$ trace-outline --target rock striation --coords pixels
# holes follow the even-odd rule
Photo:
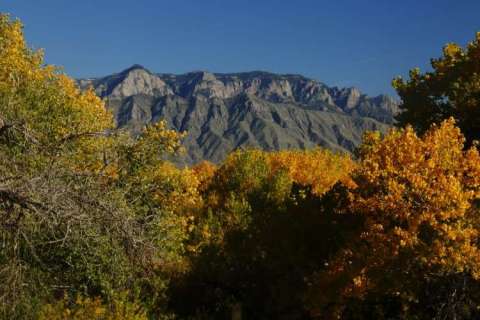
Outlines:
[[[256,147],[266,150],[275,150],[291,148],[310,148],[319,145],[336,151],[351,152],[360,143],[363,133],[367,130],[386,131],[394,122],[394,117],[398,112],[398,102],[387,96],[368,97],[355,88],[342,88],[330,87],[320,82],[297,75],[282,75],[259,71],[240,73],[223,74],[201,71],[178,75],[172,74],[155,74],[139,65],[135,65],[119,73],[100,78],[78,80],[82,88],[93,86],[98,95],[106,100],[107,106],[113,113],[119,127],[125,127],[137,134],[145,124],[163,119],[175,130],[189,132],[184,142],[187,152],[180,161],[186,165],[205,160],[221,162],[228,153],[238,148]]]

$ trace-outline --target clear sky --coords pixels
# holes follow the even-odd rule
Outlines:
[[[120,71],[137,62],[155,72],[181,73],[196,70],[207,70],[213,72],[234,72],[260,70],[283,73],[299,73],[332,85],[358,87],[367,94],[393,93],[389,83],[394,76],[407,74],[410,68],[418,66],[424,69],[428,67],[430,58],[438,56],[443,45],[448,42],[456,42],[465,45],[480,29],[480,0],[329,0],[128,0],[1,0],[0,11],[7,12],[23,21],[27,38],[32,47],[45,49],[47,62],[64,66],[67,73],[75,77],[85,77],[105,75]]]

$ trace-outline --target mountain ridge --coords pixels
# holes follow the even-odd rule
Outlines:
[[[240,147],[254,147],[266,150],[276,150],[290,148],[309,148],[319,145],[337,151],[350,152],[360,143],[361,137],[366,130],[378,130],[385,132],[394,122],[394,117],[398,110],[398,102],[386,95],[369,97],[356,88],[346,88],[330,87],[321,82],[297,74],[277,74],[264,71],[256,71],[233,73],[211,73],[207,71],[195,71],[183,74],[154,73],[140,65],[134,65],[118,73],[103,77],[77,80],[81,88],[92,86],[98,95],[105,99],[107,107],[113,112],[117,125],[138,132],[145,124],[163,119],[175,130],[189,132],[184,142],[187,151],[181,162],[190,164],[205,160],[221,162],[228,153]]]

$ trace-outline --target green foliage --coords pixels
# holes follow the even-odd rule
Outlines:
[[[38,315],[38,320],[62,320],[66,319],[79,320],[88,320],[92,319],[105,320],[148,320],[147,313],[138,302],[131,301],[126,293],[116,293],[107,304],[99,298],[91,298],[78,296],[73,302],[66,298],[58,301],[53,304],[47,304],[42,307]]]
[[[303,301],[308,285],[304,277],[323,267],[328,258],[344,240],[338,230],[354,221],[355,217],[338,218],[333,220],[329,210],[323,210],[321,197],[317,193],[327,182],[332,184],[347,175],[351,164],[348,158],[321,151],[292,151],[277,153],[268,153],[256,150],[235,152],[214,172],[203,192],[203,212],[197,216],[197,241],[201,242],[191,253],[191,265],[188,272],[174,281],[169,292],[171,308],[181,317],[202,316],[209,319],[224,319],[229,317],[233,304],[241,303],[245,317],[254,319],[287,317],[299,318],[307,314]],[[308,174],[299,175],[297,168],[307,169]],[[325,171],[318,172],[313,170],[320,163]],[[305,181],[316,181],[315,186],[310,185]],[[344,169],[337,171],[337,166]]]
[[[418,68],[410,70],[410,79],[406,81],[399,77],[393,81],[393,85],[402,100],[400,107],[403,111],[398,117],[398,125],[403,126],[410,123],[416,131],[422,133],[429,129],[431,125],[453,117],[464,134],[468,145],[480,138],[480,98],[480,33],[477,33],[476,38],[464,48],[452,43],[447,44],[443,50],[443,54],[440,58],[431,60],[433,71],[422,73]]]
[[[82,93],[73,81],[56,68],[43,63],[42,53],[30,50],[25,44],[21,24],[5,15],[0,15],[0,242],[0,319],[33,319],[41,306],[59,296],[86,296],[78,310],[95,307],[100,302],[89,297],[111,300],[118,293],[126,290],[142,293],[142,302],[156,318],[163,314],[164,294],[170,275],[169,270],[180,269],[183,241],[187,238],[188,226],[184,215],[188,208],[179,200],[196,196],[184,172],[164,163],[165,155],[176,152],[180,146],[181,135],[166,129],[163,123],[147,127],[138,139],[123,133],[113,131],[112,117],[106,110],[103,102],[90,89]],[[105,315],[107,319],[118,317]]]

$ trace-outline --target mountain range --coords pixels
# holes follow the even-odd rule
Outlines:
[[[105,99],[107,107],[113,112],[117,126],[127,128],[136,134],[148,123],[164,119],[172,129],[188,132],[184,142],[186,153],[179,161],[185,165],[207,160],[217,163],[223,160],[234,149],[252,147],[267,150],[292,149],[302,149],[322,146],[335,151],[350,152],[361,142],[361,137],[366,130],[378,130],[385,132],[394,122],[394,117],[398,112],[398,101],[386,95],[370,97],[353,88],[330,87],[318,81],[291,74],[276,74],[260,71],[222,74],[200,71],[177,75],[171,74],[154,73],[139,65],[135,65],[123,71],[106,77],[77,80],[81,88],[92,86],[98,95]]]

